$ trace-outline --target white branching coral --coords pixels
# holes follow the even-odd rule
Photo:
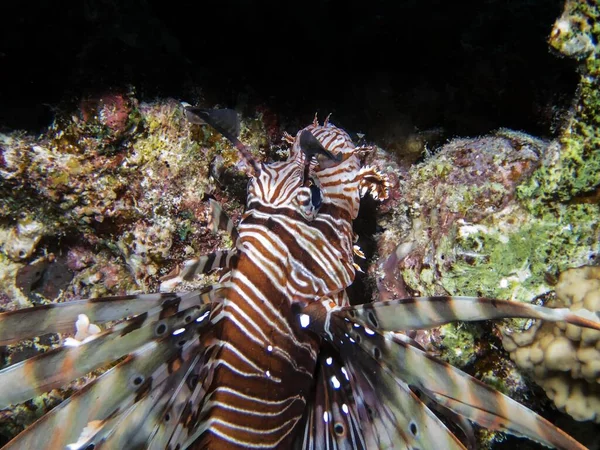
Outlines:
[[[558,408],[580,421],[590,420],[600,423],[600,332],[561,323],[546,323],[536,322],[528,329],[521,332],[503,330],[503,345],[520,368],[531,372],[535,381],[542,387]],[[556,299],[548,306],[557,307],[567,307],[573,311],[586,310],[580,312],[595,316],[600,313],[600,267],[585,266],[575,269],[570,269],[562,273],[556,286]]]

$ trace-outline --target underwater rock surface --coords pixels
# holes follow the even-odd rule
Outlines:
[[[208,253],[221,244],[221,238],[210,233],[207,227],[207,203],[202,201],[204,195],[212,193],[223,202],[234,218],[240,213],[245,194],[246,176],[240,171],[238,151],[207,129],[189,125],[178,102],[171,100],[161,100],[151,103],[139,103],[133,94],[111,94],[101,98],[82,100],[78,110],[59,114],[51,127],[39,137],[17,131],[0,135],[0,306],[3,311],[70,299],[158,290],[159,279],[183,260],[195,255]],[[0,412],[1,433],[6,436],[14,435],[78,386],[85,384],[85,378],[58,392],[53,391],[12,410]],[[60,341],[59,337],[33,339],[22,345],[6,348],[2,353],[2,367],[46,350]],[[255,119],[244,119],[241,136],[255,148],[264,149],[270,143],[259,114]]]

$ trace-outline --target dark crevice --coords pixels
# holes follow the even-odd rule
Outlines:
[[[379,203],[368,194],[361,199],[360,205],[359,214],[353,224],[354,233],[359,237],[356,243],[364,253],[366,258],[364,260],[355,256],[355,262],[360,266],[363,271],[366,271],[376,252],[376,246],[375,233],[378,231],[377,226],[377,207]],[[366,303],[371,300],[372,296],[373,288],[367,275],[357,271],[355,280],[346,290],[350,299],[350,303],[354,305]]]

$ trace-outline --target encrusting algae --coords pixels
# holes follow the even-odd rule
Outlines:
[[[573,105],[557,141],[544,156],[543,164],[530,180],[519,187],[519,196],[527,207],[538,214],[556,201],[575,203],[591,203],[597,205],[600,197],[598,189],[600,182],[600,92],[598,88],[600,81],[600,4],[593,0],[566,0],[563,14],[555,23],[550,35],[549,42],[552,48],[561,54],[578,61],[580,76],[580,81]]]

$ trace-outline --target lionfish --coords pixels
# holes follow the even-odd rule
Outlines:
[[[101,368],[111,366],[8,443],[5,449],[97,449],[101,448],[154,449],[291,449],[465,449],[464,445],[432,410],[463,427],[468,445],[472,445],[470,422],[563,449],[586,448],[537,414],[458,369],[426,353],[405,331],[435,327],[449,322],[519,317],[565,322],[600,330],[600,321],[596,315],[499,300],[471,297],[432,297],[379,301],[357,306],[350,305],[346,292],[356,276],[355,256],[364,256],[355,243],[352,224],[358,213],[361,196],[370,192],[374,198],[386,199],[388,180],[375,168],[361,164],[368,147],[355,147],[348,134],[325,120],[322,126],[316,120],[293,137],[285,135],[291,145],[288,160],[267,164],[256,161],[249,150],[239,139],[239,120],[234,110],[203,110],[186,105],[186,115],[191,122],[209,124],[234,144],[244,158],[251,176],[247,190],[247,208],[236,228],[216,202],[211,200],[212,226],[229,231],[235,247],[188,261],[163,284],[167,289],[198,274],[221,270],[219,283],[189,292],[171,292],[88,299],[34,307],[0,314],[0,346],[41,334],[70,332],[76,323],[82,333],[57,348],[0,370],[0,406],[18,404]],[[104,330],[86,330],[90,323],[120,321]]]

